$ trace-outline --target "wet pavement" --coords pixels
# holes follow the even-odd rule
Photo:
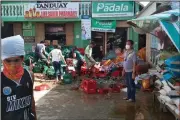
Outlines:
[[[60,85],[52,89],[47,95],[40,99],[37,103],[37,108],[36,108],[38,120],[79,120],[83,119],[98,120],[107,120],[105,119],[114,120],[173,120],[175,119],[173,115],[169,112],[163,113],[159,110],[158,104],[153,104],[153,100],[152,93],[137,91],[137,99],[136,103],[129,103],[121,99],[123,98],[125,94],[124,92],[111,94],[110,98],[105,95],[95,94],[97,95],[90,95],[86,94],[79,90],[78,91],[74,91],[70,90],[70,86],[68,85]]]

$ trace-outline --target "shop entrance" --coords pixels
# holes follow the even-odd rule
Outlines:
[[[105,33],[92,31],[92,41],[94,41],[96,45],[93,49],[93,53],[92,53],[94,58],[97,59],[102,59],[103,56],[105,52],[104,47],[105,49]]]
[[[127,29],[129,28],[116,28],[116,29],[115,33],[99,32],[92,31],[92,40],[96,43],[96,47],[94,47],[93,52],[94,58],[96,59],[104,57],[104,55],[110,51],[115,49],[116,48],[121,48],[123,50],[125,47],[126,42],[127,38]]]
[[[125,47],[126,42],[127,38],[127,28],[116,28],[116,29],[115,33],[107,33],[107,51],[108,53],[111,49],[112,50],[116,48],[119,48],[124,49]]]
[[[45,24],[45,38],[46,40],[50,40],[51,41],[51,45],[53,40],[58,40],[58,44],[62,46],[66,44],[66,36],[65,31],[64,27],[65,29],[64,25],[60,24]]]

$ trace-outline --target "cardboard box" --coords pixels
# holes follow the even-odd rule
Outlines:
[[[53,45],[58,45],[58,40],[53,40],[53,44],[52,42]]]

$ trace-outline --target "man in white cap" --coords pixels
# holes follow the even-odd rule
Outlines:
[[[1,40],[1,57],[3,64],[3,70],[1,73],[1,120],[36,120],[35,104],[33,94],[33,78],[29,72],[25,69],[24,69],[22,64],[23,62],[25,53],[24,48],[24,39],[19,35],[16,36],[8,37]]]

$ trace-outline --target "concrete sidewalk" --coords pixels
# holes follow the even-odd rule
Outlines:
[[[34,90],[34,98],[37,106],[37,101],[41,99],[43,97],[57,85],[52,83],[54,82],[34,82],[34,88],[35,90],[35,87],[42,84],[46,84],[49,85],[50,89],[48,90],[36,91]]]

